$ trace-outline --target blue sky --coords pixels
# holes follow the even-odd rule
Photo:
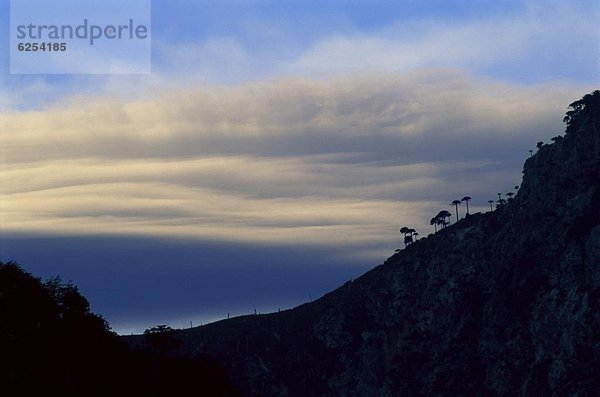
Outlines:
[[[338,74],[360,71],[399,71],[427,67],[457,67],[481,75],[524,84],[561,80],[576,83],[593,84],[599,77],[597,54],[599,50],[597,21],[599,5],[592,1],[454,1],[450,3],[442,1],[305,1],[152,1],[153,66],[154,78],[134,77],[136,87],[149,85],[158,78],[173,84],[193,80],[205,83],[238,83],[277,76]],[[83,92],[97,93],[123,81],[132,82],[130,77],[62,75],[56,76],[7,76],[8,58],[4,56],[2,68],[4,72],[3,82],[9,89],[27,88],[34,90],[36,98],[20,101],[15,106],[39,105],[40,101]],[[2,25],[8,27],[8,1],[3,0]],[[0,50],[7,55],[8,40],[2,40]]]
[[[428,219],[453,200],[470,194],[472,211],[484,211],[490,198],[519,184],[522,162],[536,142],[560,134],[565,106],[598,86],[600,78],[600,5],[592,1],[152,1],[152,75],[9,75],[8,0],[0,1],[0,23],[6,33],[0,43],[2,92],[0,98],[1,259],[15,259],[36,274],[47,277],[58,274],[77,283],[93,305],[120,332],[140,331],[159,322],[181,327],[254,310],[265,312],[306,302],[383,261],[400,245],[397,229],[404,225],[416,227],[423,236],[431,232]]]

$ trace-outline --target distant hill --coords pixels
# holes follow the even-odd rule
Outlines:
[[[175,333],[182,345],[171,354],[192,358],[210,354],[220,359],[231,372],[237,385],[250,395],[270,396],[344,396],[348,397],[429,396],[600,396],[600,92],[596,91],[570,105],[565,136],[555,137],[524,162],[524,178],[516,196],[495,211],[471,216],[409,246],[373,270],[315,301],[281,313],[241,317]],[[126,339],[133,346],[144,347],[140,336]]]

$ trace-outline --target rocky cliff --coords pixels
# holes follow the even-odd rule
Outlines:
[[[492,212],[472,215],[390,257],[384,264],[314,302],[280,313],[236,318],[177,333],[182,343],[179,354],[195,357],[208,352],[222,361],[231,371],[237,384],[250,394],[265,396],[514,396],[600,396],[600,136],[600,92],[596,91],[571,105],[565,136],[556,137],[525,162],[523,182],[514,199]]]

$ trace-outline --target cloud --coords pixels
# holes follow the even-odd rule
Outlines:
[[[427,234],[429,215],[456,197],[468,194],[474,197],[472,208],[485,210],[489,196],[518,184],[521,163],[533,143],[560,133],[565,105],[585,93],[584,89],[558,85],[522,86],[475,78],[457,70],[431,70],[414,73],[357,75],[331,79],[285,79],[234,86],[205,86],[172,90],[152,98],[131,100],[109,97],[77,96],[43,110],[5,112],[2,116],[4,132],[0,141],[2,229],[11,232],[68,235],[131,235],[264,244],[292,244],[358,246],[370,252],[384,242],[394,247],[400,225],[412,225]]]
[[[398,14],[395,20],[369,28],[357,26],[348,21],[329,21],[331,27],[313,26],[316,33],[308,34],[310,38],[302,39],[297,34],[301,27],[286,28],[269,19],[262,21],[266,27],[236,34],[220,32],[189,42],[181,43],[159,38],[155,61],[155,71],[161,75],[168,75],[171,81],[185,84],[191,80],[205,82],[234,83],[276,76],[332,76],[345,73],[368,72],[401,72],[435,67],[464,69],[476,74],[503,78],[513,81],[536,82],[549,80],[598,81],[598,34],[597,21],[600,16],[600,8],[591,4],[551,2],[528,2],[523,4],[518,3],[492,15],[484,12],[469,15],[442,15],[419,14],[409,17],[401,15],[402,5],[394,9]]]
[[[331,183],[335,175],[348,179],[348,170],[331,167],[315,158],[293,159],[213,157],[196,159],[131,161],[67,160],[29,164],[3,171],[2,179],[6,187],[2,201],[3,229],[17,232],[38,231],[60,234],[115,234],[191,238],[210,240],[270,243],[347,244],[384,239],[389,230],[374,225],[387,223],[386,216],[403,208],[417,210],[425,204],[407,201],[402,203],[375,198],[364,199],[370,192],[352,191],[353,182]],[[376,172],[351,166],[364,177]],[[407,166],[407,171],[414,175],[420,171],[408,169],[419,167]],[[417,179],[403,184],[419,184]],[[379,184],[374,180],[370,186],[374,188]],[[320,168],[321,178],[315,168]]]
[[[0,75],[0,85],[6,86],[5,94],[0,96],[0,109],[38,109],[74,94],[90,93],[122,97],[154,97],[162,91],[199,85],[225,85],[234,86],[248,82],[290,77],[329,78],[343,74],[417,71],[423,68],[451,68],[464,70],[471,75],[492,77],[515,83],[535,84],[552,81],[567,81],[584,84],[597,83],[600,78],[599,35],[596,22],[600,17],[600,8],[593,2],[517,2],[508,6],[484,6],[462,7],[432,11],[430,7],[420,5],[417,12],[410,11],[414,5],[401,4],[375,6],[357,3],[354,7],[296,5],[279,9],[272,15],[268,6],[203,4],[184,2],[178,5],[169,4],[155,7],[162,17],[154,24],[152,76],[18,76]],[[380,14],[380,20],[370,22],[365,7]],[[294,6],[300,11],[291,18]]]
[[[326,75],[362,71],[407,71],[427,67],[452,67],[466,69],[479,74],[504,77],[516,81],[542,81],[546,79],[564,79],[597,81],[599,61],[593,54],[597,53],[599,32],[596,23],[600,9],[593,7],[586,9],[564,4],[554,4],[538,5],[532,4],[520,13],[503,14],[492,17],[450,20],[430,19],[415,19],[397,22],[374,31],[343,32],[326,36],[315,42],[300,55],[286,62],[284,69],[288,73],[306,75]],[[574,45],[573,37],[577,37],[578,45]],[[557,65],[569,65],[563,68]]]
[[[350,77],[320,80],[301,78],[246,84],[232,87],[218,86],[201,86],[197,88],[172,90],[149,99],[121,101],[112,97],[74,96],[47,109],[5,113],[3,118],[7,131],[12,131],[3,142],[2,155],[6,161],[23,161],[40,158],[72,158],[74,154],[107,158],[132,157],[231,154],[239,154],[239,146],[243,146],[245,153],[263,156],[290,154],[379,151],[392,142],[409,145],[428,134],[435,134],[435,139],[475,136],[483,137],[487,134],[519,135],[519,128],[537,126],[541,122],[550,127],[549,120],[560,120],[567,99],[579,94],[580,89],[567,86],[527,87],[476,78],[455,70],[432,70],[405,74],[354,75]],[[562,97],[555,100],[546,93],[551,92]],[[436,145],[431,145],[431,151],[437,152]],[[401,145],[393,150],[404,150]]]

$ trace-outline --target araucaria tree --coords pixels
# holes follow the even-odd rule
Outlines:
[[[462,204],[461,203],[461,200],[454,200],[451,204],[450,202],[450,206],[455,206],[456,211],[456,215],[457,221],[456,219],[457,223],[459,219],[458,209],[458,205]]]
[[[441,210],[436,216],[440,221],[441,222],[440,224],[444,229],[449,223],[449,218],[451,217],[451,213],[446,210]],[[448,218],[448,220],[445,219]]]
[[[406,227],[402,227],[400,230],[400,232],[404,235],[404,239],[405,247],[413,242],[413,236],[416,232],[416,230],[411,228]]]
[[[462,198],[461,201],[464,201],[466,204],[466,215],[469,215],[469,202],[472,198],[470,196],[466,196]]]
[[[432,217],[429,224],[434,226],[434,232],[437,232],[437,225],[440,224],[440,219],[436,217]]]
[[[416,235],[418,235],[418,234],[415,229],[411,228],[408,229],[408,234],[406,240],[407,245],[410,244],[411,244],[416,240],[414,240]]]

